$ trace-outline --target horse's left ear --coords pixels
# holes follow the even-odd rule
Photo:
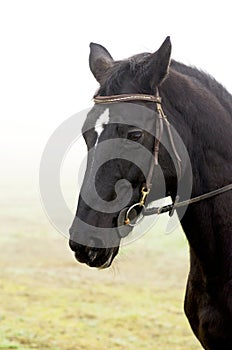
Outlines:
[[[171,56],[171,44],[170,37],[168,36],[163,43],[159,49],[146,60],[148,61],[145,62],[143,71],[146,72],[146,76],[150,81],[150,86],[153,90],[162,83],[165,78],[168,74]]]
[[[90,48],[89,63],[90,69],[93,74],[98,82],[101,84],[108,69],[113,66],[113,59],[109,52],[106,49],[106,48],[99,44],[94,43],[90,43]]]

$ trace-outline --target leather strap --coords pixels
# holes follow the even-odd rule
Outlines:
[[[172,212],[176,209],[205,200],[216,196],[224,193],[228,191],[232,190],[232,184],[230,184],[223,187],[209,192],[189,199],[181,202],[176,201],[172,204],[161,207],[158,207],[146,208],[143,213],[144,216],[148,216],[156,214],[159,214],[167,212]]]
[[[162,97],[158,96],[143,94],[122,94],[120,95],[100,96],[95,96],[94,98],[94,102],[97,104],[104,104],[116,102],[139,101],[141,101],[154,102],[160,104],[161,104],[161,98]]]

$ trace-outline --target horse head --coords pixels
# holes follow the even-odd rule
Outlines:
[[[133,100],[123,101],[119,98],[118,102],[105,99],[103,103],[96,103],[88,115],[84,124],[82,132],[88,149],[88,157],[85,175],[80,193],[76,215],[70,230],[70,247],[75,253],[76,259],[92,267],[106,268],[110,266],[119,249],[121,239],[130,233],[133,227],[124,225],[125,209],[135,206],[130,212],[131,218],[135,220],[142,210],[143,206],[134,204],[141,203],[141,190],[146,183],[151,163],[154,157],[154,146],[156,137],[154,133],[159,117],[154,102],[150,101]],[[101,101],[101,97],[134,94],[144,94],[144,96],[155,96],[157,90],[168,75],[171,51],[171,45],[169,36],[154,54],[146,53],[137,55],[122,61],[114,61],[111,55],[103,46],[91,43],[89,63],[91,71],[100,85],[96,101]],[[170,180],[176,177],[175,167],[168,154],[163,158],[161,153],[166,151],[160,144],[159,163],[165,173],[169,173],[164,176]],[[154,200],[153,189],[149,196],[149,200]]]

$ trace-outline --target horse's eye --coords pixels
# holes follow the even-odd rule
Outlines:
[[[136,141],[135,142],[140,140],[142,138],[143,134],[144,133],[140,130],[130,130],[132,131],[128,131],[127,138],[132,141]]]

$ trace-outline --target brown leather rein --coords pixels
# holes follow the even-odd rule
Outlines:
[[[179,195],[172,204],[159,207],[145,208],[145,202],[152,186],[152,179],[155,166],[158,165],[159,148],[164,130],[164,126],[166,127],[171,147],[177,162],[177,175],[180,179],[181,173],[181,159],[176,149],[171,131],[170,124],[167,117],[163,111],[161,104],[161,98],[159,95],[157,90],[157,95],[139,94],[126,94],[106,96],[95,96],[93,101],[97,104],[105,104],[121,102],[140,101],[155,102],[158,115],[158,119],[156,124],[155,141],[153,151],[153,155],[146,181],[146,184],[142,187],[140,201],[127,208],[122,209],[119,215],[123,212],[124,218],[124,225],[136,226],[144,216],[149,216],[155,214],[159,214],[167,212],[172,215],[176,209],[219,195],[232,189],[232,184],[223,187],[209,192],[205,194],[180,202],[179,203]],[[141,219],[132,224],[130,217],[130,215],[136,207],[142,208],[142,215]]]

